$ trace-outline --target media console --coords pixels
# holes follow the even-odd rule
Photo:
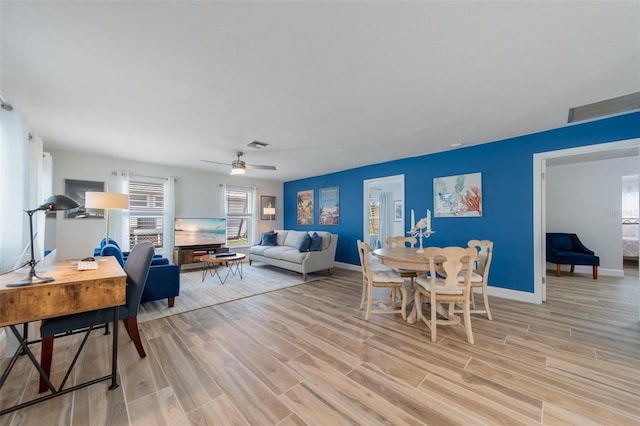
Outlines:
[[[212,245],[203,245],[183,247],[175,247],[174,252],[174,263],[181,267],[184,264],[190,264],[202,262],[201,258],[205,255],[229,252],[229,248],[218,244]]]

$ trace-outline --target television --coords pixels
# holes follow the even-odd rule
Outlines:
[[[176,218],[174,226],[174,243],[175,247],[186,247],[206,245],[224,245],[226,242],[226,218]]]

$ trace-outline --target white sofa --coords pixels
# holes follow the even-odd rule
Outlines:
[[[307,274],[318,271],[325,270],[331,275],[334,264],[338,235],[323,231],[306,231],[284,230],[276,230],[277,236],[277,245],[273,246],[254,245],[249,250],[249,266],[254,261],[266,263],[270,265],[298,272],[303,274],[303,279],[307,281]],[[302,240],[307,233],[311,236],[315,233],[322,237],[321,251],[314,251],[300,252],[298,249]]]

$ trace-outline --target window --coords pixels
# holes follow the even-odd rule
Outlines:
[[[156,248],[163,248],[164,211],[165,201],[164,186],[164,182],[160,179],[139,178],[135,176],[131,176],[129,183],[129,240],[131,248],[137,243],[143,241],[151,241]]]
[[[232,246],[244,246],[249,245],[253,221],[254,221],[253,212],[254,190],[251,188],[231,187],[227,186],[225,190],[225,210],[227,222],[227,245]]]
[[[375,235],[379,235],[379,201],[370,201],[369,208],[369,236]]]

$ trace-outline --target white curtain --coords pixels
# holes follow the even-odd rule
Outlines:
[[[29,142],[29,183],[29,201],[32,209],[37,207],[43,204],[49,194],[45,194],[44,175],[43,146],[43,140],[38,136],[34,135]],[[35,259],[39,262],[44,258],[44,249],[45,233],[44,231],[46,215],[42,212],[38,212],[33,215],[34,237],[34,249]]]
[[[260,237],[260,232],[259,228],[260,220],[259,202],[257,194],[257,188],[254,187],[251,193],[252,199],[252,207],[251,211],[253,220],[252,221],[252,228],[249,232],[248,238],[248,242],[250,246],[254,245],[259,243]]]
[[[113,235],[113,239],[117,241],[123,251],[127,251],[130,250],[129,234],[129,210],[111,209],[110,214],[112,221],[110,234]],[[116,172],[116,187],[114,192],[125,194],[129,194],[129,184],[130,176],[128,172],[121,172]]]
[[[386,246],[386,241],[387,237],[391,236],[393,223],[392,224],[393,216],[392,205],[390,193],[386,192],[381,192],[379,198],[380,202],[379,207],[379,239],[377,245],[378,248]]]
[[[48,162],[48,170],[45,174],[42,140],[37,136],[29,139],[29,135],[26,117],[17,105],[11,112],[0,108],[0,273],[12,270],[22,265],[30,259],[29,216],[23,211],[36,209],[51,193],[52,183],[50,169],[50,156]],[[37,211],[33,214],[34,250],[35,259],[39,261],[43,258],[45,213]],[[18,346],[14,338],[7,339],[8,334],[4,328],[0,330],[0,356],[11,356]]]
[[[174,243],[174,232],[175,210],[175,177],[169,177],[165,179],[164,190],[164,201],[165,203],[164,208],[163,231],[163,256],[169,259],[172,259]]]
[[[29,154],[28,132],[26,118],[19,107],[14,105],[13,111],[0,110],[0,268],[0,272],[4,272],[14,268],[28,259],[28,229],[28,217],[23,211],[34,208],[28,200],[29,188]]]

